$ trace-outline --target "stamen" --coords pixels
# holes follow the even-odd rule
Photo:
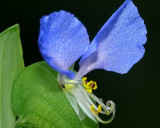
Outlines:
[[[101,111],[100,113],[105,114],[108,116],[111,114],[112,114],[112,116],[109,120],[105,121],[101,119],[98,115],[99,114],[95,114],[96,119],[100,122],[103,123],[107,124],[111,122],[114,118],[116,109],[115,110],[115,106],[114,102],[110,101],[112,100],[107,101],[106,106],[102,101],[102,100],[97,97],[93,94],[92,93],[88,93],[90,97],[92,97],[96,102],[100,104],[104,111],[105,112]]]
[[[92,89],[95,89],[93,90],[97,89],[97,83],[96,82],[91,80],[92,81],[87,82],[86,79],[87,81],[87,77],[83,77],[82,79],[83,83],[83,87],[84,86],[86,91],[90,93],[92,92]]]
[[[75,110],[75,111],[81,120],[81,117],[79,113],[79,110],[78,105],[76,108],[76,102],[87,116],[91,119],[96,122],[98,121],[102,123],[109,123],[114,119],[116,108],[115,110],[115,105],[112,101],[108,100],[106,104],[104,104],[102,99],[100,99],[93,94],[92,92],[93,88],[94,90],[97,89],[97,85],[95,81],[92,81],[92,80],[88,82],[87,79],[87,77],[84,77],[80,80],[73,80],[63,79],[64,82],[63,87],[64,85],[63,91],[64,89],[65,93],[71,104]],[[111,117],[110,119],[106,121],[102,120],[99,116],[99,114],[104,114],[108,116],[111,115]],[[100,104],[97,107],[96,103]],[[71,100],[74,98],[76,100]]]
[[[99,122],[107,124],[111,122],[114,118],[115,114],[115,104],[111,101],[109,101],[111,100],[107,101],[106,106],[103,102],[103,99],[100,99],[97,97],[92,93],[87,93],[84,88],[83,89],[80,85],[78,90],[84,94],[82,95],[86,96],[82,99],[85,100],[82,102],[87,102],[87,101],[89,102],[85,104],[88,106],[88,103],[91,104],[90,111],[91,109],[91,111],[94,115],[94,116]],[[112,114],[111,118],[109,120],[105,121],[101,119],[98,115],[98,113],[104,114],[108,116],[111,114]],[[89,97],[90,97],[98,103],[100,104],[98,107],[93,103]],[[102,107],[103,109],[105,111],[102,111]]]
[[[98,108],[96,112],[94,105],[92,105],[91,108],[90,108],[93,113],[96,114],[100,113],[102,109],[101,105],[98,105]]]

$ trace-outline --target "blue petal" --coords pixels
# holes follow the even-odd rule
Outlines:
[[[131,0],[126,0],[121,6],[111,17],[104,25],[93,40],[88,50],[85,54],[81,59],[80,62],[80,68],[79,73],[80,75],[84,75],[92,70],[97,69],[104,69],[110,71],[112,71],[123,74],[123,73],[127,73],[132,66],[140,60],[143,56],[145,51],[143,45],[146,41],[146,33],[147,33],[145,25],[143,20],[140,16],[137,9]]]
[[[85,53],[88,48],[89,44],[89,39],[88,34],[86,29],[80,21],[73,15],[68,12],[62,11],[58,12],[54,12],[51,14],[47,16],[43,16],[40,21],[41,24],[40,29],[39,39],[38,42],[40,50],[41,53],[46,62],[54,69],[67,76],[73,80],[74,74],[72,71],[68,71],[69,67],[80,57]]]

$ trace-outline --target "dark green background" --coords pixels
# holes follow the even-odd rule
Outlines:
[[[109,99],[113,100],[116,104],[116,108],[117,110],[115,120],[111,124],[107,125],[100,124],[100,128],[158,128],[160,121],[160,115],[159,111],[160,107],[160,82],[159,84],[160,76],[159,64],[160,54],[159,55],[160,47],[160,30],[159,26],[160,20],[160,2],[155,0],[132,0],[138,8],[140,14],[144,20],[148,31],[147,35],[148,39],[146,46],[145,44],[146,52],[143,59],[139,62],[130,70],[128,74],[122,75],[111,72],[100,70],[93,71],[87,75],[91,79],[97,81],[98,85],[98,90],[95,92],[98,97],[102,97],[105,101]],[[91,40],[92,40],[101,27],[107,20],[117,9],[125,0],[84,0],[86,1],[74,0],[34,0],[8,0],[0,2],[0,32],[12,25],[19,22],[21,29],[21,37],[24,53],[24,60],[26,66],[38,61],[41,61],[42,59],[38,49],[37,42],[38,35],[39,31],[39,20],[42,15],[46,15],[54,11],[64,10],[69,11],[75,15],[86,27],[88,31]]]

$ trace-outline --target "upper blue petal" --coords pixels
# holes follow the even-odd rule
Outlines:
[[[38,42],[40,51],[43,57],[48,64],[54,69],[67,76],[72,79],[74,78],[74,74],[72,71],[68,71],[69,67],[79,58],[85,53],[88,48],[89,44],[89,39],[88,34],[86,29],[80,21],[73,15],[68,12],[62,11],[58,12],[54,12],[51,14],[47,16],[43,16],[40,20],[40,32]]]
[[[121,6],[110,18],[104,25],[100,30],[91,43],[91,44],[88,50],[85,54],[81,59],[80,62],[80,67],[79,74],[84,75],[92,70],[97,69],[104,69],[109,71],[113,71],[119,73],[127,73],[132,66],[136,63],[143,57],[145,50],[143,46],[147,39],[146,36],[147,31],[143,20],[140,16],[136,7],[131,0],[126,0]]]

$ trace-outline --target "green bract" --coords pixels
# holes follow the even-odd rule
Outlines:
[[[19,25],[15,25],[11,27],[10,27],[0,34],[0,128],[14,128],[15,126],[15,116],[12,111],[11,106],[11,90],[13,82],[18,73],[23,69],[24,65],[22,56],[22,52],[21,43],[19,35]]]
[[[52,69],[44,62],[40,62],[35,64],[34,64],[24,69],[17,77],[14,83],[12,93],[12,104],[14,112],[19,116],[19,118],[16,125],[16,128],[70,128],[97,128],[97,124],[93,123],[90,119],[86,122],[87,121],[82,121],[83,125],[81,123],[66,97],[63,92],[56,78],[57,76],[57,72]]]

